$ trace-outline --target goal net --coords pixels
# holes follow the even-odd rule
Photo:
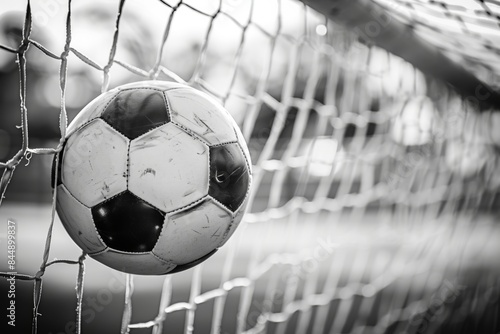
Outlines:
[[[5,302],[12,277],[19,292],[28,291],[27,298],[16,297],[16,305],[30,305],[30,314],[18,314],[17,328],[25,326],[34,333],[392,333],[499,333],[499,299],[500,115],[498,50],[500,6],[496,1],[365,0],[323,1],[267,0],[131,0],[125,1],[37,0],[13,2],[1,1],[0,32],[1,107],[0,150],[1,257],[2,297]],[[246,138],[253,163],[253,187],[248,211],[232,239],[210,259],[188,271],[162,277],[131,276],[112,271],[81,253],[60,227],[49,183],[51,158],[61,149],[68,122],[95,96],[119,85],[140,80],[165,80],[185,83],[217,98],[233,116]],[[9,267],[7,250],[12,250],[13,240],[19,245],[16,267]],[[8,222],[18,225],[18,233],[11,237]],[[11,329],[2,313],[2,328]]]

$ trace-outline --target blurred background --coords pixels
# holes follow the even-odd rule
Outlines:
[[[246,137],[254,166],[254,188],[249,212],[231,241],[202,266],[169,277],[134,277],[131,322],[148,329],[131,329],[131,333],[151,333],[154,318],[164,320],[163,333],[181,333],[193,323],[195,333],[271,332],[278,333],[500,333],[499,232],[500,184],[500,114],[496,108],[479,112],[469,97],[457,94],[450,85],[436,79],[296,1],[125,1],[120,19],[116,47],[112,47],[120,1],[72,1],[70,31],[67,26],[68,2],[61,0],[32,0],[31,44],[26,55],[26,85],[30,148],[56,148],[60,139],[59,120],[61,109],[61,59],[56,59],[64,50],[68,30],[71,34],[64,102],[69,121],[100,92],[133,81],[152,79],[184,82],[211,94],[227,107]],[[52,214],[50,172],[53,156],[32,154],[18,164],[0,209],[0,223],[14,218],[18,225],[17,272],[33,276],[41,265]],[[119,333],[126,301],[127,277],[88,258],[85,263],[82,333]],[[45,268],[39,314],[39,333],[75,333],[77,265],[59,264]],[[0,48],[0,162],[9,160],[21,148],[20,81],[16,53]],[[439,16],[431,1],[418,1],[426,10],[418,17],[420,7],[409,0],[390,8],[404,24],[433,28],[441,34],[443,53],[451,52],[457,17],[481,16],[476,0],[462,1],[454,6],[444,1]],[[27,2],[0,0],[0,45],[16,50],[21,43]],[[464,37],[463,44],[470,46],[455,60],[475,69],[478,76],[496,90],[497,69],[486,67],[497,59],[475,51],[475,44]],[[33,314],[33,280],[16,280],[18,325],[13,333],[29,333]],[[77,260],[81,253],[56,217],[49,258]],[[478,32],[494,43],[500,35],[498,28],[472,18]],[[8,282],[0,280],[0,309],[6,309]],[[0,231],[2,253],[6,248],[6,228]],[[1,256],[0,271],[6,272],[7,256]],[[419,33],[439,44],[423,27]],[[387,10],[387,1],[376,1]]]

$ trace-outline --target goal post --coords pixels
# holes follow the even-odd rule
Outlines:
[[[19,88],[19,103],[12,107],[12,101],[0,94],[4,110],[0,116],[0,219],[21,217],[36,233],[16,235],[20,243],[36,245],[15,275],[16,282],[32,282],[33,301],[32,332],[60,332],[70,328],[76,333],[118,331],[122,333],[300,333],[498,333],[499,284],[498,273],[500,186],[498,68],[493,56],[500,31],[492,25],[498,18],[494,1],[460,0],[460,6],[449,1],[321,0],[159,0],[135,1],[30,0],[4,6],[23,12],[24,24],[6,23],[9,12],[0,15],[0,73],[17,68],[18,77],[1,83]],[[142,80],[165,80],[183,83],[209,94],[222,103],[237,122],[247,142],[253,164],[252,192],[247,212],[233,237],[212,258],[188,271],[162,277],[123,276],[87,257],[61,231],[55,208],[55,196],[49,185],[52,158],[58,159],[68,123],[95,96],[119,85]],[[60,304],[73,300],[73,319],[57,319],[46,295],[69,282],[77,289],[64,292]],[[19,173],[43,201],[43,215],[24,213],[33,203],[16,204],[12,198],[23,198],[24,185]],[[12,277],[6,263],[0,262],[0,278]],[[449,24],[448,19],[467,31],[462,38]],[[0,241],[8,243],[6,229],[0,231]],[[38,134],[48,132],[61,134],[46,139]],[[472,37],[483,29],[489,30],[474,42]],[[124,289],[111,288],[119,280]],[[416,13],[424,7],[425,20]],[[118,299],[120,319],[115,318]]]
[[[444,55],[438,45],[432,45],[413,30],[419,23],[405,17],[406,22],[398,17],[398,9],[406,8],[412,2],[396,1],[391,3],[384,1],[357,0],[353,1],[344,0],[336,1],[330,1],[300,0],[305,4],[317,10],[336,22],[345,26],[357,33],[359,37],[384,49],[404,59],[429,76],[436,78],[453,86],[459,94],[466,97],[470,96],[478,105],[479,111],[498,109],[500,101],[500,94],[486,83],[481,81],[461,64],[457,63]],[[446,2],[442,2],[443,11],[446,11]]]

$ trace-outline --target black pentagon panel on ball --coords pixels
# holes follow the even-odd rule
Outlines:
[[[194,261],[184,264],[178,265],[172,270],[168,272],[170,274],[179,272],[184,271],[193,267],[203,262],[214,254],[218,249],[214,249],[214,250],[210,252],[206,255]]]
[[[126,191],[113,198],[97,205],[91,209],[94,222],[98,232],[104,242],[107,246],[117,250],[128,252],[147,252],[152,250],[157,241],[163,226],[165,214],[128,191]]]
[[[220,146],[210,147],[210,174],[209,195],[221,203],[233,212],[237,210],[244,200],[249,186],[249,173],[246,160],[237,142]]]
[[[163,92],[151,89],[131,89],[122,91],[113,99],[102,113],[101,118],[118,131],[127,137],[132,140],[151,130],[169,122],[170,118],[167,109],[166,101],[164,97]]]

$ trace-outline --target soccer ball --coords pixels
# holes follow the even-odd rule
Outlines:
[[[53,164],[53,175],[57,175],[57,180],[53,180],[57,187],[57,212],[66,230],[77,245],[93,258],[110,267],[127,273],[149,275],[172,273],[187,269],[207,259],[230,238],[242,219],[250,190],[251,166],[249,153],[239,128],[226,110],[207,95],[193,88],[176,83],[157,81],[146,81],[124,85],[102,94],[85,107],[68,127],[63,149],[59,153],[58,165]]]

